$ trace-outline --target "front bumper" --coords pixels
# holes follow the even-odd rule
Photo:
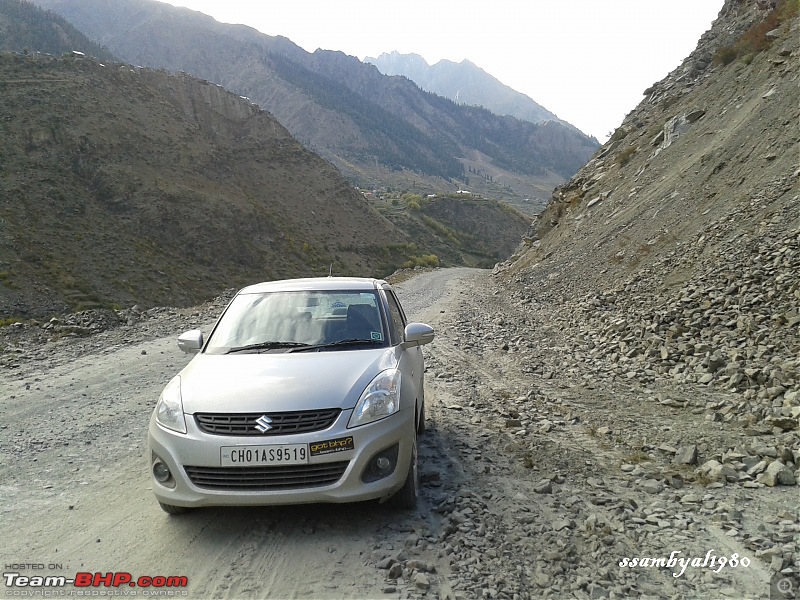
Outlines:
[[[198,428],[192,415],[186,415],[187,433],[181,434],[162,428],[151,415],[148,436],[148,457],[154,494],[161,503],[184,507],[300,504],[309,503],[341,503],[387,498],[400,489],[404,483],[410,466],[415,427],[414,412],[412,407],[377,422],[351,429],[345,427],[353,411],[343,410],[332,426],[323,431],[293,435],[245,437],[208,434]],[[309,457],[306,470],[303,465],[290,468],[296,481],[303,479],[305,469],[309,474],[310,485],[296,484],[290,489],[277,489],[273,482],[261,489],[224,489],[208,487],[196,473],[221,469],[220,447],[225,446],[248,446],[274,444],[310,444],[353,436],[353,449]],[[362,482],[362,476],[375,455],[395,445],[399,446],[394,470],[386,477],[367,483]],[[152,475],[153,464],[160,459],[169,469],[173,478],[164,485]],[[236,478],[236,469],[226,471]],[[245,467],[264,471],[266,467]],[[327,473],[321,478],[317,473]]]

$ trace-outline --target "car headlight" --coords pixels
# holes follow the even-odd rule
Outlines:
[[[180,380],[180,376],[175,376],[166,386],[160,396],[156,408],[156,421],[165,428],[178,432],[183,433],[187,432],[183,411],[182,402]]]
[[[366,388],[359,398],[347,427],[355,427],[367,424],[382,419],[395,413],[399,410],[400,396],[400,385],[401,381],[400,372],[396,369],[389,369],[379,374]]]

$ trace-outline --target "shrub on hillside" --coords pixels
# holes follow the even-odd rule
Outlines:
[[[402,268],[409,269],[419,266],[420,267],[436,267],[440,266],[440,259],[435,255],[432,254],[428,255],[424,255],[420,257],[415,256],[403,263]]]
[[[626,165],[636,151],[636,148],[633,146],[628,146],[619,153],[617,157],[617,161],[620,166]]]
[[[767,35],[771,31],[777,29],[784,23],[797,17],[800,4],[797,0],[779,0],[775,8],[761,21],[752,26],[731,46],[722,47],[717,50],[713,58],[714,63],[724,66],[729,64],[739,57],[747,58],[768,49],[773,44],[773,38]]]

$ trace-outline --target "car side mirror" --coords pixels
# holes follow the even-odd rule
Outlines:
[[[186,332],[185,332],[178,337],[178,346],[184,353],[193,354],[197,353],[202,348],[204,340],[202,331],[198,330],[191,330]]]
[[[403,345],[406,348],[430,343],[434,338],[434,332],[433,328],[426,324],[422,323],[410,323],[405,327],[404,336],[405,339]]]

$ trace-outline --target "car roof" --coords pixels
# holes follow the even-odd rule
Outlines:
[[[240,290],[240,294],[260,293],[282,291],[338,291],[386,289],[390,287],[385,281],[371,278],[351,277],[319,277],[317,278],[308,278],[281,280],[260,283],[248,286]]]

